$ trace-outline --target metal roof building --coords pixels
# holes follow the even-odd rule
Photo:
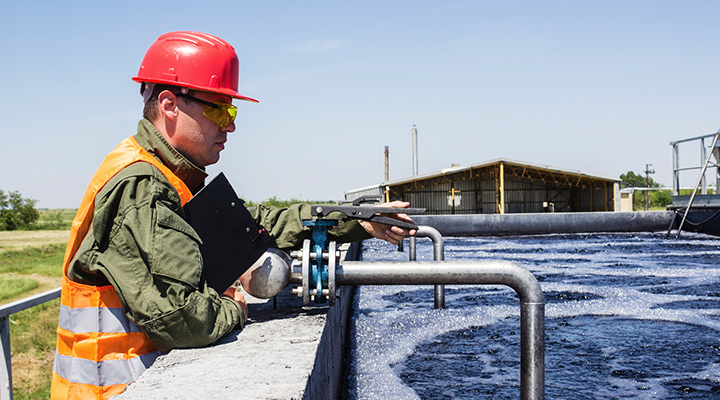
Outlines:
[[[562,169],[500,158],[492,161],[467,166],[445,169],[438,172],[347,191],[345,195],[345,200],[353,200],[365,195],[381,195],[386,201],[401,200],[410,202],[412,206],[426,208],[426,214],[494,214],[519,213],[619,211],[619,179],[594,175],[579,171]]]

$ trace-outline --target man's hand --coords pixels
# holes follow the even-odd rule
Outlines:
[[[249,310],[245,299],[243,294],[241,290],[237,290],[233,287],[229,288],[222,294],[231,298],[237,302],[240,306],[247,321],[249,317]]]
[[[396,245],[407,235],[413,236],[416,232],[415,228],[410,230],[394,226],[370,222],[361,220],[360,223],[366,231],[376,238],[382,239]],[[395,201],[394,202],[381,204],[377,206],[386,207],[407,208],[410,204],[409,202]],[[405,221],[412,222],[412,219],[405,214],[382,214],[385,216]]]

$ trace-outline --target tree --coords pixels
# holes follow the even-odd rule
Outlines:
[[[672,195],[670,190],[659,190],[657,191],[652,191],[650,194],[650,205],[654,207],[665,207],[673,203]]]
[[[647,179],[643,174],[637,174],[632,171],[629,171],[625,174],[620,174],[621,184],[620,182],[621,188],[642,187],[642,188],[647,187],[653,188],[654,187],[662,187],[663,185],[654,181],[652,178]]]
[[[35,207],[37,200],[27,198],[23,198],[21,194],[17,191],[6,193],[0,189],[0,230],[8,230],[29,229],[39,218],[39,213]]]
[[[649,203],[651,207],[664,207],[672,203],[672,198],[670,190],[654,190],[652,191],[644,190],[642,191],[635,191],[634,200],[635,210],[645,209],[646,199],[649,195]],[[661,183],[655,182],[652,178],[648,178],[642,174],[637,174],[632,171],[629,171],[625,174],[621,174],[620,177],[621,181],[620,186],[622,188],[633,188],[637,187],[642,188],[658,188],[663,186]]]

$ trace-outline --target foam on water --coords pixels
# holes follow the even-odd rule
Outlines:
[[[716,265],[720,254],[720,239],[710,236],[686,233],[679,239],[666,239],[663,234],[625,234],[559,235],[489,238],[445,238],[445,260],[511,260],[529,269],[538,278],[546,298],[546,399],[630,399],[720,398],[720,267]],[[433,287],[399,286],[366,286],[359,288],[353,324],[355,348],[351,356],[347,397],[355,399],[479,398],[519,398],[519,302],[513,290],[502,286],[446,286],[446,310],[433,310]],[[371,240],[364,245],[363,260],[407,260],[409,255],[384,242]],[[432,260],[432,243],[427,239],[417,239],[417,260]]]

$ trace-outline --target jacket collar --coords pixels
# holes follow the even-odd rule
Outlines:
[[[144,118],[138,124],[137,135],[134,136],[137,142],[151,154],[165,165],[186,184],[193,194],[197,193],[204,185],[204,181],[207,175],[204,169],[195,165],[181,154],[171,145],[166,140],[156,127],[148,120]]]

